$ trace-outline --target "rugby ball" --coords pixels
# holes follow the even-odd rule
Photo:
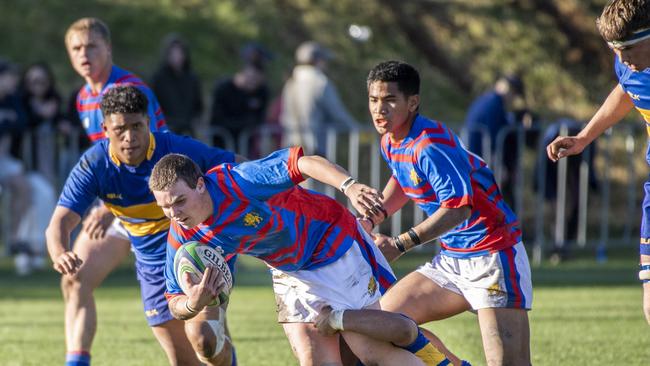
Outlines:
[[[196,241],[192,241],[182,245],[177,251],[174,258],[174,272],[177,281],[183,292],[187,294],[187,287],[182,279],[184,274],[189,272],[193,282],[199,282],[206,267],[213,266],[222,273],[225,282],[225,286],[223,290],[219,295],[219,299],[208,305],[210,306],[220,304],[227,301],[233,284],[232,274],[225,259],[222,255],[220,248],[214,248],[208,245]]]

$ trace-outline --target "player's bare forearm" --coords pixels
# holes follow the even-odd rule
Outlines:
[[[448,208],[440,207],[435,213],[413,228],[413,229],[418,236],[422,244],[441,236],[445,233],[456,227],[469,218],[471,214],[471,206],[464,206],[457,208]]]
[[[54,261],[63,253],[70,250],[70,235],[72,231],[79,223],[81,219],[77,213],[67,208],[61,206],[57,206],[54,211],[47,229],[46,230],[46,238],[47,248],[51,258]]]
[[[624,116],[634,107],[633,103],[631,99],[619,84],[610,93],[607,98],[586,126],[575,136],[559,136],[547,146],[547,154],[550,160],[555,161],[563,157],[581,153],[583,149],[606,130],[621,121]]]
[[[198,314],[198,310],[193,312],[188,309],[186,305],[189,298],[185,295],[180,295],[172,298],[168,301],[168,306],[172,315],[175,319],[182,320],[187,320],[192,318]]]
[[[320,156],[314,155],[302,156],[298,161],[298,168],[302,175],[306,178],[310,177],[316,180],[339,189],[340,184],[347,179],[350,175],[345,169],[336,164],[335,164]]]

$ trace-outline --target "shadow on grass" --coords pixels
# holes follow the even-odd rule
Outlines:
[[[533,268],[532,273],[534,287],[579,287],[602,286],[638,286],[637,274],[638,268],[638,258],[631,248],[611,253],[609,259],[606,263],[597,263],[589,252],[577,253],[572,261],[553,266],[543,262],[542,266]],[[35,273],[27,277],[19,277],[15,275],[10,258],[2,258],[0,262],[0,291],[5,299],[42,299],[56,297],[60,297],[60,276],[52,270],[46,270]],[[242,256],[238,262],[236,276],[236,286],[271,286],[271,279],[267,267],[260,261],[256,259]],[[102,285],[102,289],[115,289],[126,288],[137,289],[138,284],[133,266],[133,259],[131,257],[111,273]],[[424,253],[410,253],[393,264],[396,275],[400,278],[432,258],[432,254]]]

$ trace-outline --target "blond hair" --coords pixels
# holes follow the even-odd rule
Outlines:
[[[107,44],[111,45],[111,38],[110,31],[108,27],[104,22],[97,18],[90,17],[86,17],[78,20],[71,24],[67,30],[65,36],[65,42],[67,46],[70,39],[73,34],[80,32],[92,32],[100,36]]]

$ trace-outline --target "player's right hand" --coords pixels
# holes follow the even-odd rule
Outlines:
[[[346,189],[345,194],[349,199],[354,208],[361,214],[365,216],[373,216],[377,214],[382,206],[382,200],[383,196],[381,192],[373,188],[361,183],[356,182]]]
[[[318,329],[319,333],[327,336],[333,335],[339,331],[335,329],[330,325],[329,318],[332,312],[332,308],[328,305],[323,307],[320,311],[316,317],[314,321],[314,326]]]
[[[56,271],[64,275],[71,275],[75,274],[83,262],[73,251],[65,251],[54,260],[53,267]]]
[[[554,162],[556,162],[561,158],[573,155],[579,154],[583,151],[587,144],[585,143],[584,139],[576,136],[559,136],[546,147],[548,158]]]
[[[392,262],[400,257],[403,253],[399,251],[393,242],[393,238],[382,234],[374,234],[373,237],[375,243],[382,253],[386,259],[390,262]]]
[[[100,206],[93,208],[86,217],[83,222],[83,230],[90,238],[94,240],[103,238],[114,219],[114,215],[106,208],[102,204]]]
[[[212,266],[207,266],[199,283],[195,283],[190,272],[185,272],[182,279],[187,286],[188,292],[186,294],[188,297],[188,303],[192,309],[199,311],[203,310],[208,304],[212,303],[215,299],[219,300],[219,294],[225,287],[225,280],[221,271]]]

